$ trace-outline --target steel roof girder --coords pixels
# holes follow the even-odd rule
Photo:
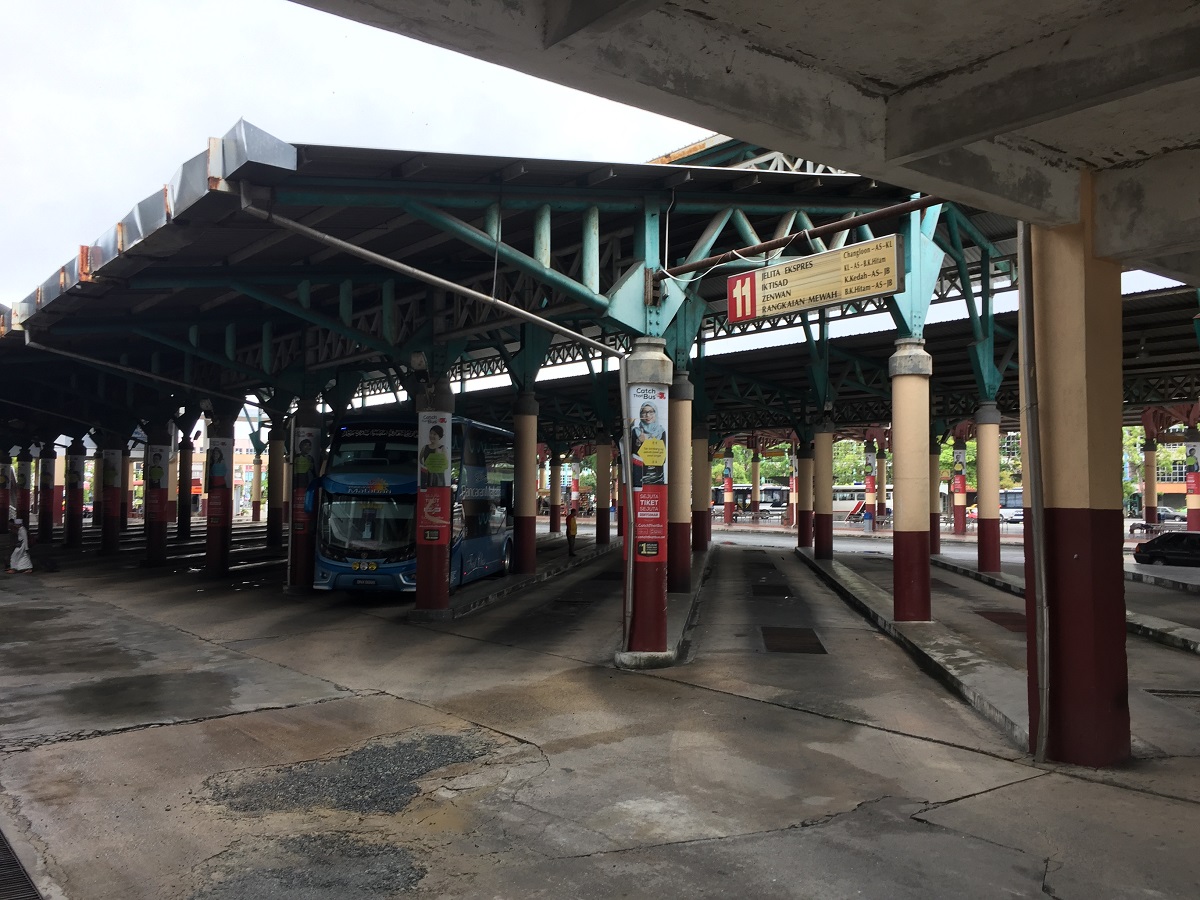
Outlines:
[[[901,337],[921,338],[933,293],[941,271],[944,253],[932,238],[942,206],[934,205],[923,211],[916,211],[904,217],[901,224],[901,232],[904,238],[905,290],[889,298],[887,305]]]
[[[383,354],[391,354],[395,347],[389,342],[379,337],[345,325],[336,319],[272,294],[240,281],[228,282],[230,288],[261,303],[289,314],[301,320],[342,336],[346,338]]]

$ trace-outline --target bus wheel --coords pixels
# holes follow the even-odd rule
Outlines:
[[[502,561],[501,576],[507,576],[513,573],[513,545],[511,541],[506,541],[504,548]]]

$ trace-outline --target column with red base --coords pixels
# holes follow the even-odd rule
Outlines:
[[[894,617],[896,621],[928,621],[931,614],[928,505],[929,489],[929,383],[932,372],[932,358],[924,349],[924,341],[916,338],[901,338],[896,341],[896,349],[889,360],[892,400],[891,448],[893,453],[893,575]]]
[[[815,433],[814,448],[814,556],[817,559],[833,559],[833,424],[825,424]]]
[[[118,552],[120,547],[121,517],[121,477],[120,468],[122,463],[125,440],[118,442],[110,438],[108,444],[99,450],[100,456],[97,467],[98,473],[95,479],[100,485],[100,491],[103,499],[101,513],[101,552],[109,554]]]
[[[980,572],[1000,572],[999,467],[999,434],[1000,414],[994,401],[986,401],[981,403],[975,417],[977,453],[976,457],[977,511],[977,565]]]
[[[23,447],[17,455],[16,472],[16,495],[15,502],[17,517],[23,520],[27,527],[30,520],[31,498],[32,455],[28,447]]]
[[[56,488],[56,454],[53,442],[42,442],[39,454],[39,476],[40,480],[38,510],[38,535],[37,539],[39,544],[49,544],[53,542],[55,534],[55,513],[61,500],[60,492]]]
[[[669,479],[667,444],[670,426],[668,394],[672,381],[672,363],[664,352],[665,342],[662,338],[635,338],[633,351],[625,361],[626,444],[630,453],[636,454],[638,464],[627,467],[634,472],[628,493],[632,511],[633,533],[627,536],[627,565],[632,567],[632,594],[626,597],[627,621],[625,644],[615,659],[619,666],[640,668],[669,663],[675,657],[667,648],[668,491]]]
[[[553,534],[561,534],[562,514],[562,455],[556,450],[552,450],[552,457],[550,462],[549,493],[550,506],[549,527],[549,532]]]
[[[691,549],[697,552],[706,550],[711,540],[712,505],[712,470],[708,444],[709,430],[707,424],[699,424],[692,427],[692,510]]]
[[[882,526],[888,513],[888,487],[889,481],[887,473],[887,451],[880,445],[876,457],[876,469],[875,473],[877,486],[875,517],[877,525]]]
[[[262,474],[263,470],[261,453],[256,452],[253,461],[251,489],[251,521],[257,523],[261,521],[262,503]]]
[[[611,541],[611,508],[612,503],[611,474],[613,455],[611,439],[607,433],[603,432],[597,435],[596,452],[596,492],[595,537],[597,546],[608,545]]]
[[[930,485],[929,502],[930,525],[929,532],[930,556],[940,554],[941,517],[943,513],[940,487],[941,483],[941,474],[940,461],[941,443],[931,435],[929,463],[930,470],[929,481]]]
[[[951,484],[953,503],[952,511],[953,517],[953,534],[960,536],[966,534],[967,481],[966,476],[966,438],[955,436],[953,444],[953,460]]]
[[[289,593],[306,593],[312,590],[315,570],[316,529],[316,505],[319,501],[319,492],[311,498],[310,509],[306,507],[309,491],[318,475],[323,444],[319,416],[312,401],[301,403],[292,419],[290,435],[291,478],[290,489],[287,582],[286,588]]]
[[[537,422],[539,407],[534,392],[524,391],[518,395],[513,412],[515,444],[514,499],[514,545],[513,568],[516,573],[529,574],[536,572],[536,522],[538,495]]]
[[[691,420],[694,389],[685,371],[676,371],[669,392],[669,431],[667,446],[669,463],[667,469],[671,474],[668,492],[668,528],[667,583],[669,592],[688,592],[691,588],[691,491],[692,485]]]
[[[283,428],[275,424],[268,433],[267,528],[267,547],[272,548],[282,548],[284,544],[284,499],[289,481],[286,470]]]
[[[1142,446],[1144,457],[1144,479],[1143,510],[1145,523],[1151,525],[1158,524],[1157,452],[1157,442],[1152,438],[1147,437]]]
[[[65,497],[66,513],[64,525],[64,545],[69,548],[81,547],[83,539],[83,510],[86,450],[81,438],[76,437],[67,448]],[[0,502],[0,508],[7,509],[9,504],[6,495]],[[5,461],[0,460],[0,466]]]
[[[449,608],[452,508],[453,500],[451,493],[454,395],[448,380],[443,377],[433,382],[428,389],[416,397],[418,424],[419,467],[418,472],[416,574],[417,581],[414,608],[422,610],[440,610]]]
[[[810,440],[802,439],[798,443],[796,457],[796,483],[797,487],[796,510],[796,522],[797,546],[801,548],[809,548],[813,546],[814,525],[814,468],[813,445]]]
[[[185,434],[178,444],[178,473],[177,520],[176,539],[180,541],[189,539],[191,535],[192,505],[192,473],[193,445],[191,439]]]
[[[208,498],[206,512],[206,543],[205,572],[210,575],[223,575],[228,572],[232,539],[233,509],[233,451],[235,423],[238,409],[223,406],[215,410],[207,428],[207,451],[205,457],[205,487]]]
[[[761,499],[761,488],[760,484],[761,474],[761,451],[756,439],[752,450],[750,479],[751,483],[751,515],[753,519],[757,519],[760,511]]]
[[[733,460],[733,448],[731,444],[725,449],[723,474],[723,522],[727,525],[732,524],[734,519],[735,500],[732,474]]]
[[[167,504],[170,450],[170,432],[165,424],[160,426],[152,426],[148,432],[148,443],[145,449],[143,472],[146,548],[146,564],[152,566],[165,565],[167,558],[168,508]]]

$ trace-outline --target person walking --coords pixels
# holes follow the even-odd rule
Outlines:
[[[568,554],[571,558],[576,555],[575,550],[575,545],[578,528],[576,511],[573,506],[568,513],[566,524],[566,530],[568,550]]]
[[[10,559],[9,566],[6,570],[7,574],[30,573],[34,570],[29,552],[29,537],[27,529],[22,519],[11,519],[10,524],[10,531],[13,535],[15,543]]]

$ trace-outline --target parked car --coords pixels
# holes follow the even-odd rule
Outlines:
[[[1187,518],[1186,511],[1175,510],[1170,508],[1158,508],[1158,518],[1160,522],[1166,522],[1173,521],[1186,522]]]
[[[1140,543],[1135,547],[1133,554],[1135,561],[1141,564],[1191,566],[1200,566],[1200,532],[1174,531],[1161,534],[1148,541]]]

